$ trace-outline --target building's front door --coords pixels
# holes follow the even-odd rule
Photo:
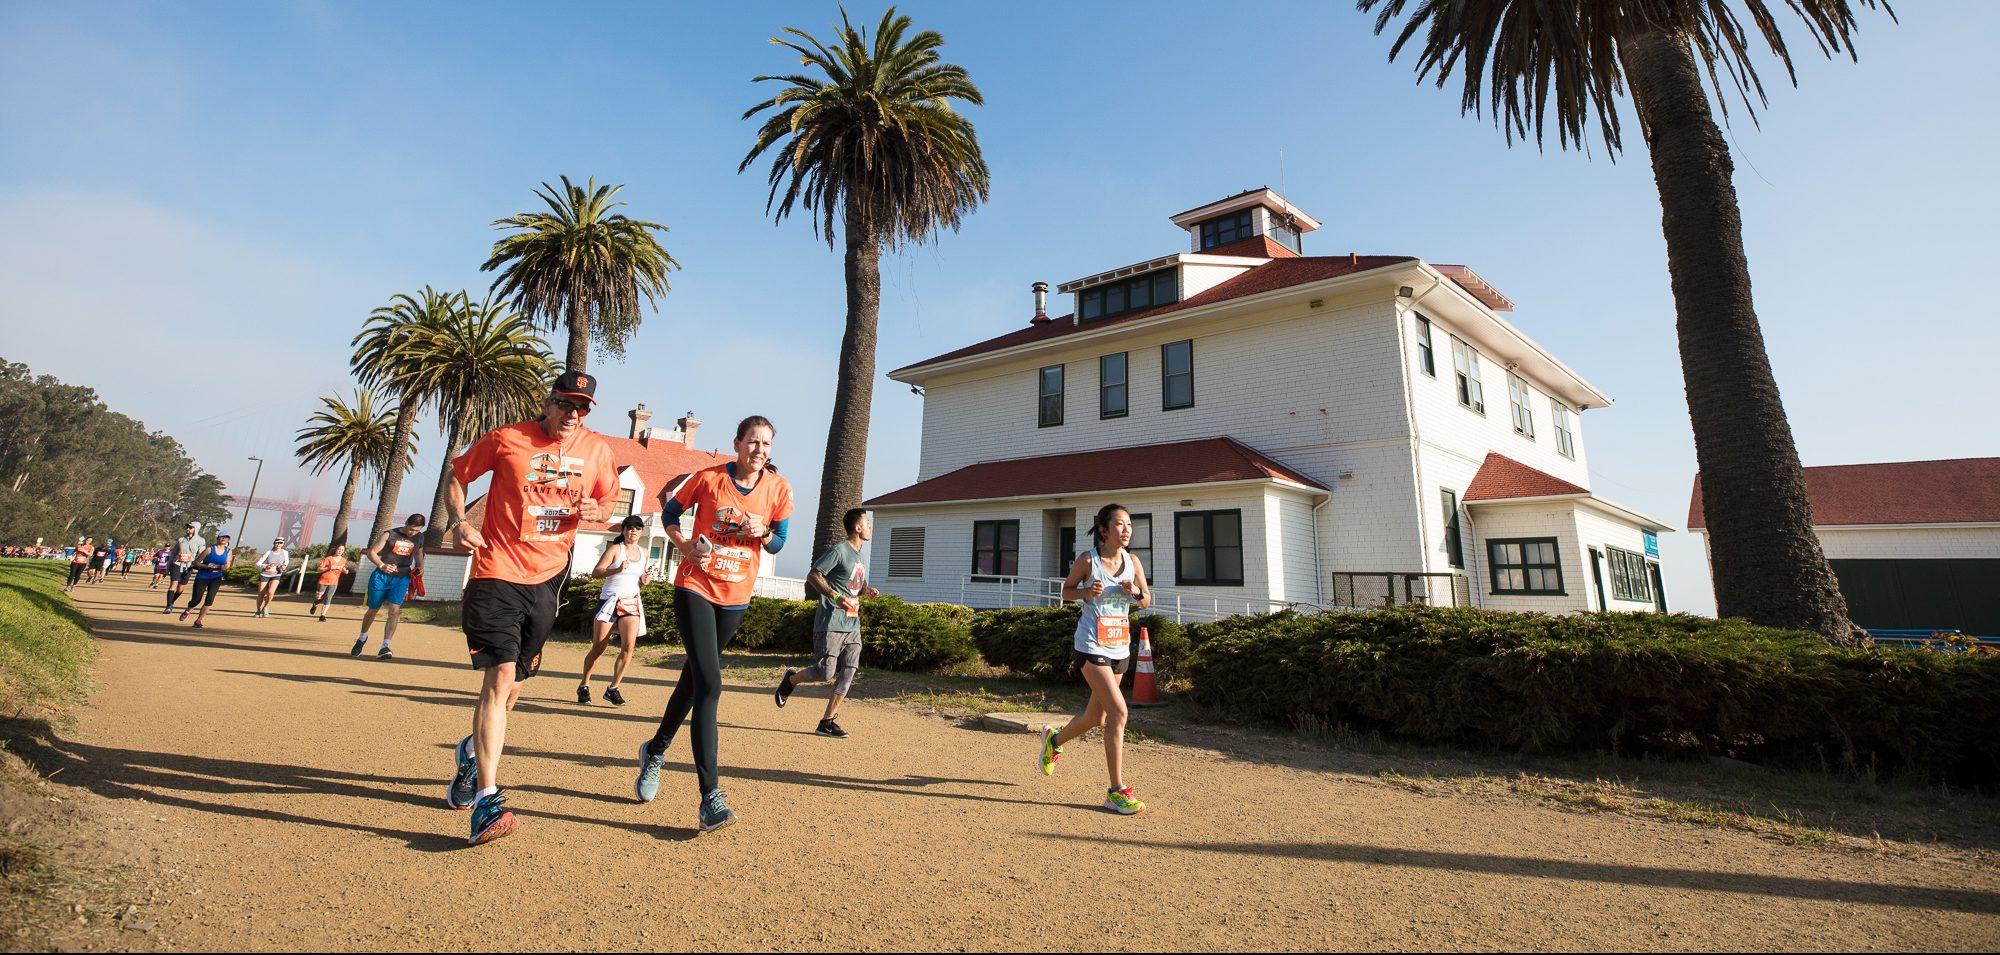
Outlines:
[[[1592,580],[1596,593],[1599,612],[1608,610],[1608,605],[1602,570],[1602,553],[1596,548],[1589,548],[1589,554],[1591,565]]]
[[[1059,545],[1058,549],[1060,560],[1058,572],[1055,576],[1067,576],[1074,563],[1077,551],[1076,546],[1076,528],[1072,526],[1062,528],[1059,534]]]

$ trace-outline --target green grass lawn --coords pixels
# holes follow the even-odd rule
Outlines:
[[[87,670],[96,650],[82,616],[61,589],[66,568],[59,562],[23,559],[0,559],[0,703],[10,712],[17,712],[25,706],[41,706],[62,714],[84,699],[87,683]]]

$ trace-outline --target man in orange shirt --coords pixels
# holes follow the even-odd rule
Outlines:
[[[557,377],[541,418],[499,428],[480,438],[454,462],[448,495],[451,530],[461,545],[474,551],[461,617],[474,669],[482,670],[482,686],[473,716],[473,732],[456,747],[456,770],[446,797],[452,808],[472,810],[470,843],[478,844],[510,834],[517,824],[497,786],[497,767],[504,745],[507,716],[518,698],[521,682],[536,672],[556,614],[559,590],[568,572],[578,521],[601,519],[604,501],[618,493],[616,466],[608,442],[581,424],[594,403],[595,377],[574,370]],[[480,528],[464,523],[466,486],[489,473],[491,478]]]

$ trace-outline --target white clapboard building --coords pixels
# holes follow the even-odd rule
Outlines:
[[[1191,618],[1304,605],[1374,606],[1411,601],[1537,611],[1639,610],[1663,607],[1656,534],[1672,528],[1591,491],[1580,415],[1612,400],[1503,317],[1514,305],[1469,268],[1400,255],[1305,255],[1306,236],[1321,224],[1268,189],[1254,189],[1170,217],[1186,234],[1185,249],[1064,282],[1055,291],[1073,298],[1072,314],[1049,317],[1044,283],[1036,283],[1036,313],[1022,328],[890,372],[924,394],[921,458],[915,482],[867,502],[877,513],[873,560],[880,589],[905,598],[997,606],[1047,602],[1102,504],[1117,501],[1135,514],[1134,548],[1146,562],[1163,611]]]

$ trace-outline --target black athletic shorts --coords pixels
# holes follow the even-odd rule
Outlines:
[[[1126,674],[1130,666],[1131,660],[1130,656],[1115,659],[1099,655],[1087,654],[1073,649],[1073,659],[1075,668],[1080,672],[1082,667],[1086,665],[1100,665],[1109,666],[1114,674],[1121,677]]]
[[[565,573],[560,572],[545,583],[526,585],[486,577],[469,580],[462,598],[462,622],[474,670],[504,663],[515,663],[515,679],[531,677],[538,671],[544,645],[552,631],[556,615],[559,589]]]
[[[222,583],[222,578],[205,579],[194,580],[187,607],[191,608],[198,606],[212,606]]]

